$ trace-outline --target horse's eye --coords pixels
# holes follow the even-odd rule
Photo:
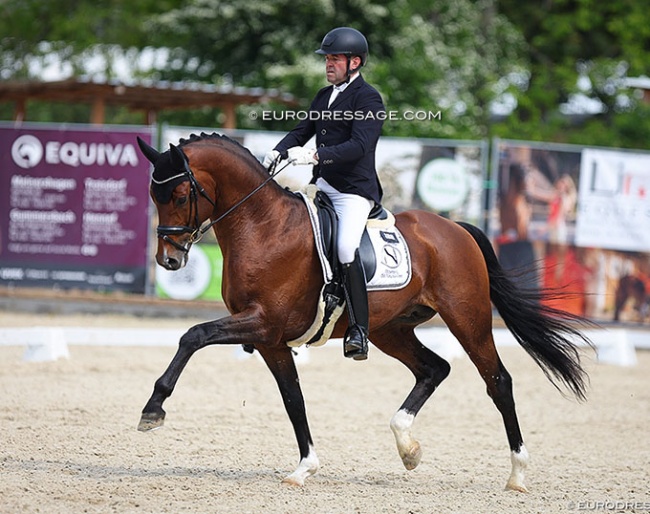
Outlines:
[[[179,207],[186,204],[188,199],[187,196],[183,196],[179,198],[178,198],[175,203],[177,204],[175,205]]]

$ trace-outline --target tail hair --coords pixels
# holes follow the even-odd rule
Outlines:
[[[547,301],[567,299],[576,296],[561,289],[522,287],[515,282],[515,275],[503,269],[487,236],[482,230],[468,223],[457,222],[474,238],[483,254],[488,270],[490,285],[490,298],[505,324],[518,342],[540,367],[553,385],[562,392],[561,385],[565,386],[578,400],[585,400],[589,379],[581,364],[579,348],[580,343],[594,349],[594,344],[580,329],[586,327],[596,327],[597,324],[581,316],[550,306]]]

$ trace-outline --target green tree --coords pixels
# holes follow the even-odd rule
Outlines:
[[[106,79],[114,78],[116,74],[116,63],[125,61],[136,62],[141,50],[149,45],[149,36],[143,29],[144,22],[151,16],[168,10],[180,4],[180,0],[93,0],[6,0],[0,3],[0,80],[41,79],[45,70],[57,75],[89,75],[95,73]],[[30,120],[46,122],[62,121],[84,123],[88,121],[90,108],[85,105],[72,106],[59,103],[47,103],[31,101],[27,109]],[[108,108],[107,120],[112,123],[141,123],[141,116],[122,109]],[[10,104],[0,104],[0,119],[9,119],[13,116],[14,106]]]
[[[517,96],[518,106],[511,116],[494,130],[502,136],[592,144],[601,144],[607,140],[620,146],[634,146],[648,140],[650,135],[650,123],[640,116],[648,111],[624,82],[626,77],[650,74],[650,61],[646,58],[650,46],[650,26],[647,22],[647,3],[639,0],[618,0],[607,2],[595,0],[560,0],[522,3],[515,0],[500,0],[498,9],[517,26],[526,41],[527,67],[527,78]],[[602,106],[602,111],[585,121],[563,115],[559,107],[576,96],[594,100]],[[640,123],[637,127],[637,136],[630,138],[626,128],[633,120]]]
[[[2,67],[0,79],[15,78],[33,78],[41,67],[55,61],[68,65],[78,74],[83,68],[83,60],[88,58],[90,54],[103,54],[108,64],[107,75],[111,75],[110,67],[116,55],[132,47],[142,48],[148,46],[148,36],[142,28],[144,21],[154,14],[164,12],[180,4],[179,0],[91,0],[6,0],[0,4],[0,60]]]
[[[500,78],[517,69],[519,64],[517,56],[522,40],[505,17],[497,13],[492,0],[451,0],[439,2],[395,0],[379,5],[367,0],[352,2],[314,0],[297,3],[287,0],[242,3],[235,0],[191,0],[178,8],[152,18],[147,27],[151,34],[177,48],[178,67],[166,71],[166,78],[177,79],[186,75],[190,62],[198,78],[219,82],[232,80],[239,84],[284,88],[308,101],[319,87],[325,86],[322,60],[313,54],[326,31],[336,26],[349,25],[361,30],[369,39],[370,59],[365,75],[382,93],[388,109],[400,113],[407,111],[441,112],[441,121],[417,122],[394,121],[386,124],[385,134],[429,137],[478,137],[487,135],[490,103],[501,93],[495,85]],[[242,115],[242,122],[253,128],[271,128],[250,122]]]
[[[650,74],[650,29],[645,2],[638,0],[558,0],[522,3],[516,0],[387,0],[383,2],[331,0],[255,0],[247,3],[234,0],[48,0],[6,0],[0,4],[0,80],[38,77],[46,65],[58,65],[71,74],[97,73],[102,79],[117,76],[116,64],[126,59],[136,64],[152,48],[165,55],[165,66],[135,68],[136,76],[168,80],[186,80],[280,89],[295,94],[306,105],[320,87],[325,85],[322,60],[313,53],[326,31],[336,26],[351,25],[368,35],[371,59],[363,74],[381,91],[389,111],[440,112],[440,119],[425,121],[386,121],[384,134],[405,136],[467,138],[492,136],[646,148],[650,133],[650,116],[638,97],[626,85],[626,77]],[[160,121],[209,127],[220,124],[213,109],[163,113]],[[568,116],[563,106],[577,95],[596,102],[602,112],[590,117]],[[252,121],[247,115],[250,108],[240,108],[238,126],[259,129],[286,129],[292,123]],[[28,109],[42,120],[62,117],[61,109],[38,104]],[[492,107],[507,98],[517,107],[504,119],[495,121]],[[126,112],[110,112],[111,120],[136,122]],[[64,121],[85,121],[82,109],[74,109]],[[0,117],[11,117],[11,110],[0,104]],[[89,63],[98,63],[99,69],[89,69]]]

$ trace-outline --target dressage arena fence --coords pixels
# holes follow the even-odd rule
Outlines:
[[[20,328],[8,327],[0,328],[0,346],[25,346],[24,361],[42,362],[71,357],[69,346],[94,346],[151,347],[162,346],[175,347],[186,330],[177,328],[117,328],[66,326],[43,326]],[[636,349],[650,349],[650,343],[645,332],[618,328],[585,330],[586,334],[596,345],[598,362],[621,366],[633,366],[637,364]],[[465,352],[450,331],[445,327],[425,327],[415,330],[423,344],[447,360],[453,360],[464,356]],[[493,335],[497,346],[517,346],[517,342],[506,328],[494,328]],[[306,364],[309,360],[310,348],[303,346],[294,350],[297,364]],[[325,346],[329,348],[341,348],[341,339],[333,339]],[[250,358],[238,345],[233,351],[240,358]]]

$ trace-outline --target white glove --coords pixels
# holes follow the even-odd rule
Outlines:
[[[316,151],[314,148],[294,147],[288,149],[288,160],[295,165],[316,165],[318,162],[315,157]]]
[[[267,168],[280,157],[280,153],[276,150],[272,150],[268,152],[267,152],[264,158],[263,163],[263,167]]]

